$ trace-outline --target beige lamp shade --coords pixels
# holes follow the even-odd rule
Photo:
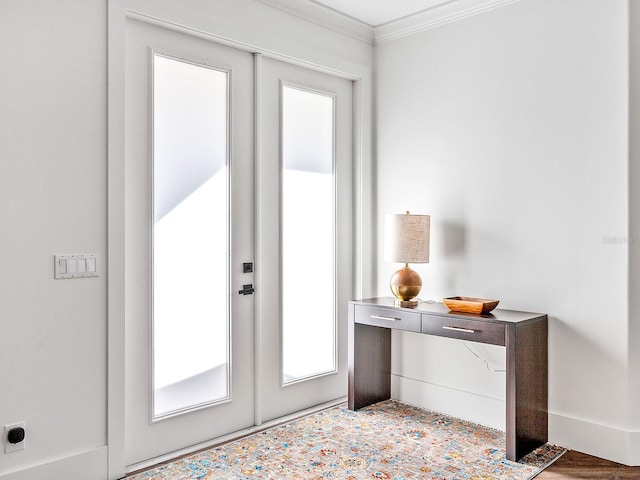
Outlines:
[[[430,215],[413,215],[408,213],[404,214],[386,214],[385,219],[384,242],[384,261],[403,263],[429,263],[430,229]]]

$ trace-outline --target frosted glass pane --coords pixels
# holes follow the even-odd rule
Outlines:
[[[336,349],[334,283],[335,271],[334,248],[334,187],[333,170],[334,148],[334,97],[291,87],[283,86],[282,140],[283,144],[282,201],[282,262],[283,382],[288,383],[335,371],[336,367]]]
[[[227,301],[228,214],[227,149],[227,73],[161,56],[155,54],[153,82],[153,181],[154,185],[153,270],[153,356],[154,416],[158,417],[228,398],[229,370],[229,327]]]

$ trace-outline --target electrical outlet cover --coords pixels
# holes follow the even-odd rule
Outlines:
[[[4,430],[4,435],[5,453],[11,453],[16,451],[23,450],[25,447],[26,438],[22,441],[18,443],[14,444],[9,443],[8,438],[8,433],[11,429],[15,428],[20,427],[26,430],[25,426],[25,422],[20,422],[9,425],[5,425]]]

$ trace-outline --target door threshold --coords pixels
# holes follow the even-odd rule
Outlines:
[[[141,462],[126,467],[126,475],[132,475],[178,460],[187,456],[207,450],[230,442],[265,430],[339,405],[347,401],[346,396],[275,419],[225,435],[182,449],[178,450]]]

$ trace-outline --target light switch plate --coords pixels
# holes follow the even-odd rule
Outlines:
[[[56,279],[95,277],[99,276],[99,259],[98,254],[57,254],[53,256],[55,261],[54,271],[54,275]]]

